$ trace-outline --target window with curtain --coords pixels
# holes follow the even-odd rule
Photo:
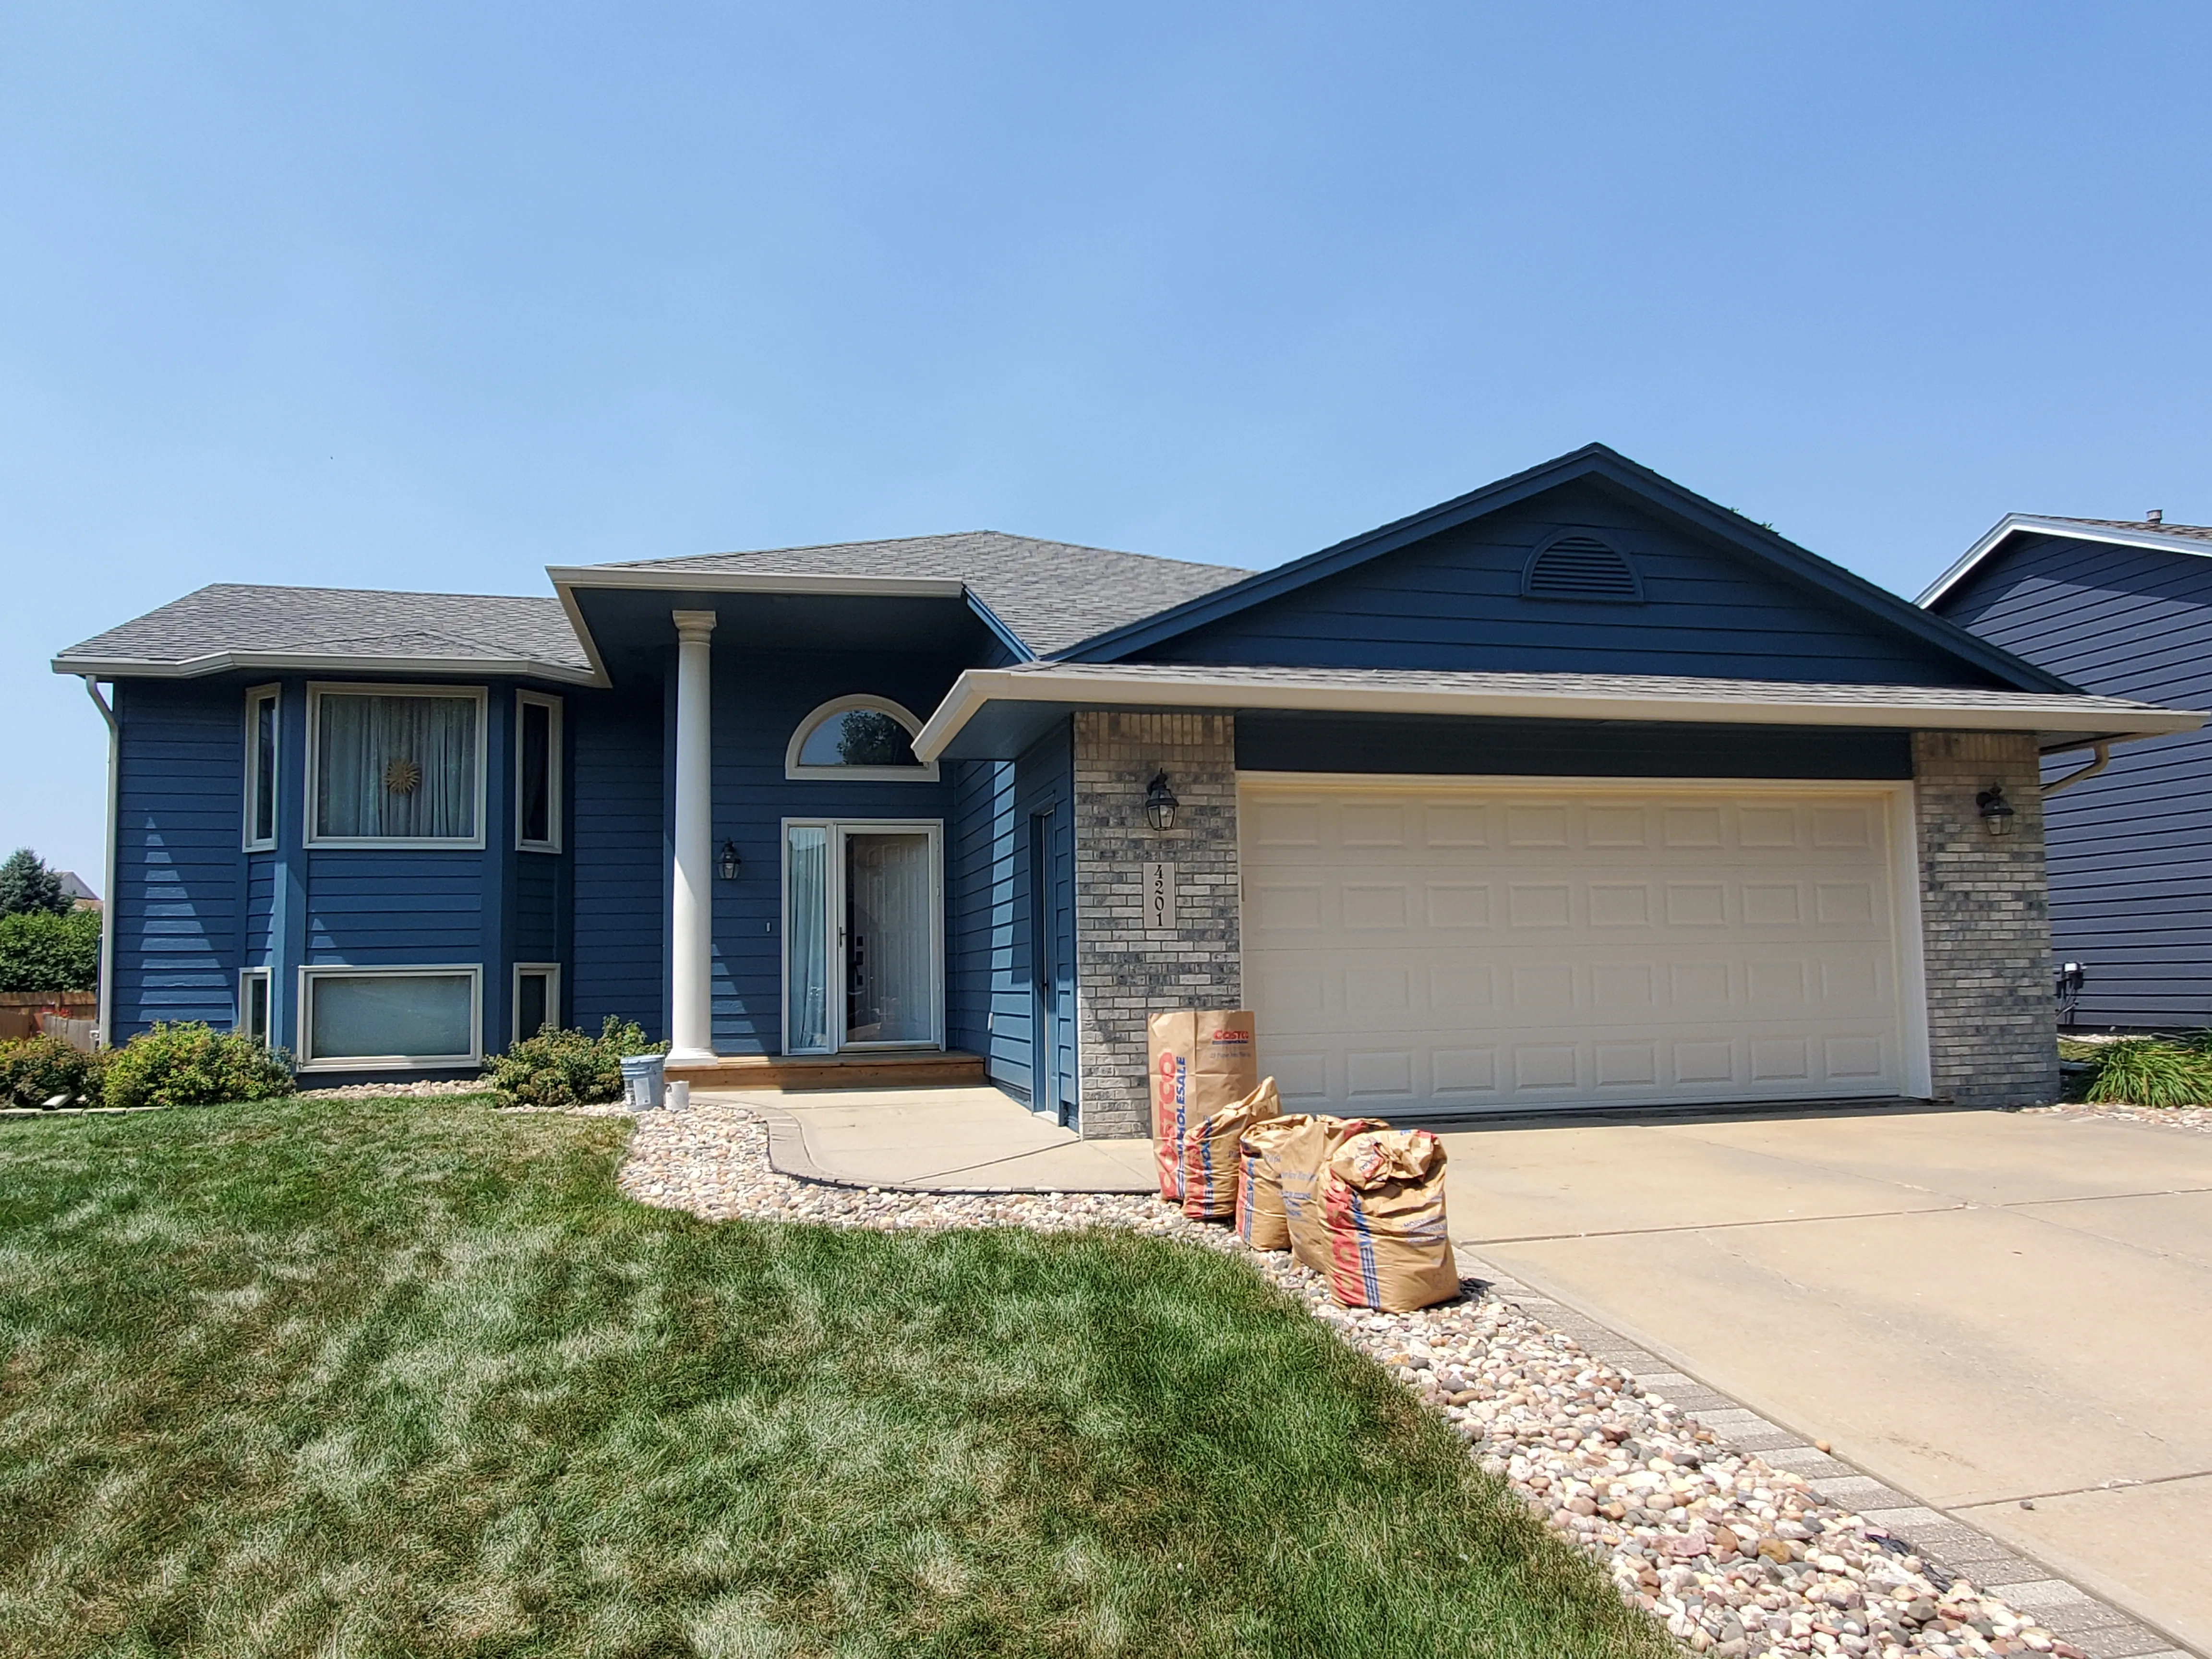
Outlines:
[[[830,831],[825,826],[792,826],[787,830],[787,1052],[796,1054],[831,1052],[836,1046],[830,1028],[830,985],[828,939],[830,870],[829,854]]]
[[[480,697],[472,694],[325,692],[316,696],[313,833],[316,839],[471,842],[478,836],[479,765]]]

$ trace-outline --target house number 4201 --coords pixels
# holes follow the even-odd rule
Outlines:
[[[1164,933],[1174,932],[1176,923],[1176,866],[1171,862],[1147,862],[1143,865],[1144,924],[1146,933]]]

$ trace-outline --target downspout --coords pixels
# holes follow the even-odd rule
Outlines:
[[[82,675],[88,693],[106,723],[109,735],[106,824],[98,994],[96,1047],[111,1048],[114,915],[118,896],[116,887],[117,833],[119,800],[119,728],[112,707],[100,694],[95,675]]]
[[[2046,798],[2101,772],[2109,765],[2111,744],[2109,740],[2094,743],[2092,746],[2094,757],[2089,764],[2041,785],[2039,793]]]

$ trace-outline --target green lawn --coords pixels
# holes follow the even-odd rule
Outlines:
[[[480,1103],[413,1101],[276,1105],[0,1123],[0,1646],[5,1655],[1662,1655],[1673,1645],[1537,1525],[1397,1388],[1231,1257],[1107,1234],[1050,1238],[1009,1231],[908,1237],[693,1220],[623,1200],[612,1182],[625,1121],[491,1113]]]

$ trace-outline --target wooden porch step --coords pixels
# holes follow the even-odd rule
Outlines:
[[[988,1082],[984,1056],[957,1051],[876,1053],[818,1056],[746,1055],[721,1057],[710,1063],[670,1065],[665,1071],[669,1081],[685,1081],[700,1089],[771,1088],[790,1090],[980,1085]]]

